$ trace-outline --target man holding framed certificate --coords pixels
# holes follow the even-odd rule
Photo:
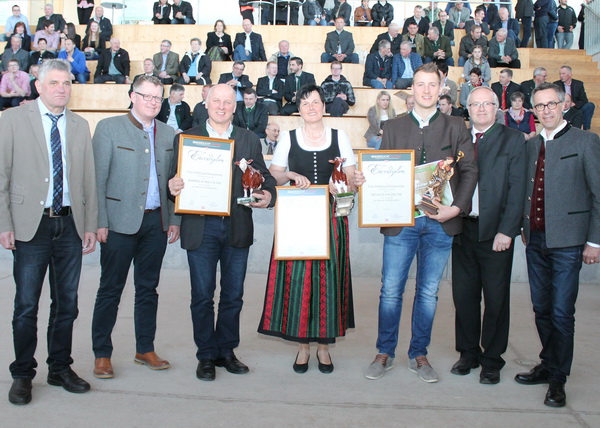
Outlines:
[[[238,360],[233,350],[239,345],[239,321],[249,248],[253,241],[252,208],[237,204],[237,198],[244,196],[242,181],[242,170],[233,164],[241,160],[252,161],[252,166],[264,176],[261,191],[254,191],[253,195],[259,201],[250,203],[250,207],[259,208],[273,207],[275,200],[275,180],[270,174],[264,162],[260,140],[253,132],[233,125],[232,120],[236,105],[236,95],[234,90],[226,84],[219,84],[210,89],[206,102],[209,120],[188,131],[182,138],[189,136],[207,137],[211,140],[233,140],[233,151],[229,215],[206,215],[187,213],[182,215],[181,228],[181,247],[187,251],[190,271],[192,294],[191,309],[195,343],[198,349],[196,355],[199,361],[196,374],[200,380],[211,381],[215,379],[215,366],[223,367],[232,374],[243,374],[249,371],[248,367]],[[176,176],[178,163],[179,139],[175,139],[174,145],[176,153],[172,166],[169,188],[173,196],[179,196],[184,186],[185,177]],[[214,298],[217,264],[220,264],[221,279],[220,286],[219,313],[215,324]]]

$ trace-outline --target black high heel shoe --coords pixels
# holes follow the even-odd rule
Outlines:
[[[310,358],[310,356],[306,363],[302,364],[298,364],[297,361],[299,355],[299,351],[296,358],[296,359],[293,365],[293,370],[297,373],[302,374],[307,372],[309,366],[308,362]]]
[[[316,355],[318,362],[318,368],[321,373],[328,374],[333,372],[334,368],[334,366],[332,362],[329,364],[322,364],[319,358],[318,351],[317,351]],[[331,358],[329,354],[330,359],[331,361]]]

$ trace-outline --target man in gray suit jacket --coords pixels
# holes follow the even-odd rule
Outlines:
[[[93,140],[97,178],[99,211],[98,220],[98,240],[101,244],[101,274],[92,323],[93,350],[96,358],[94,376],[103,379],[115,377],[110,360],[113,350],[111,335],[116,320],[119,303],[132,260],[134,264],[135,305],[134,318],[136,341],[135,362],[156,370],[170,368],[168,361],[159,358],[154,350],[158,296],[156,290],[158,286],[161,266],[167,243],[176,242],[179,236],[179,218],[174,216],[174,208],[167,195],[167,182],[169,169],[174,153],[172,144],[174,137],[174,128],[154,119],[161,109],[163,86],[155,76],[142,76],[133,85],[131,96],[132,108],[129,114],[101,120],[97,125]]]
[[[154,72],[160,79],[163,84],[172,84],[177,77],[179,65],[179,55],[176,53],[171,51],[171,42],[168,40],[163,40],[160,47],[160,51],[153,56]]]
[[[358,64],[359,62],[358,54],[354,53],[355,45],[353,39],[352,33],[344,30],[345,24],[344,18],[340,16],[335,21],[335,26],[336,30],[328,33],[325,42],[325,51],[321,56],[321,63],[329,63],[335,60],[341,62]]]
[[[82,393],[90,390],[90,385],[78,376],[70,367],[73,362],[71,356],[73,324],[78,315],[77,296],[83,255],[94,251],[96,242],[97,214],[97,202],[93,152],[88,124],[84,119],[65,108],[69,101],[71,92],[70,65],[65,60],[45,60],[40,69],[36,86],[40,96],[38,100],[4,112],[0,119],[0,236],[0,243],[5,249],[14,251],[13,273],[16,286],[13,322],[15,360],[10,366],[13,383],[9,393],[9,401],[14,404],[26,404],[31,401],[32,380],[36,373],[37,362],[34,357],[37,341],[37,311],[45,275],[48,268],[52,302],[48,327],[48,383],[75,393]]]
[[[542,345],[540,355],[541,363],[529,372],[517,374],[515,380],[522,384],[535,384],[550,383],[544,404],[551,407],[563,407],[566,403],[565,384],[572,365],[574,343],[575,307],[579,285],[579,273],[583,263],[598,264],[600,257],[600,156],[600,140],[596,134],[574,128],[564,120],[562,109],[565,98],[564,92],[556,84],[542,83],[532,91],[533,108],[543,127],[539,135],[529,140],[527,144],[527,198],[525,202],[523,228],[531,295],[536,325]]]

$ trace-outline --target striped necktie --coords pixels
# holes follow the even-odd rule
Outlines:
[[[63,195],[63,171],[62,158],[61,137],[58,129],[57,122],[64,114],[54,115],[50,113],[45,113],[52,121],[52,125],[50,134],[51,140],[51,147],[53,171],[53,193],[52,208],[53,212],[58,212],[62,209]]]

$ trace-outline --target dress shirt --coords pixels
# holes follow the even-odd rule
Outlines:
[[[206,128],[209,135],[209,137],[213,138],[222,139],[230,139],[231,134],[233,131],[233,124],[231,121],[229,126],[226,131],[222,134],[220,134],[210,126],[209,120],[207,120],[206,123]]]
[[[479,202],[478,185],[477,183],[472,199],[472,207],[468,217],[479,217]],[[481,133],[485,133],[496,124],[492,124],[492,125],[481,131],[476,129],[474,126],[471,130],[473,145],[476,141],[476,134]]]
[[[108,74],[113,76],[117,75],[121,75],[121,73],[116,67],[114,64],[114,59],[117,54],[118,53],[112,52],[111,53],[111,57],[112,55],[111,61],[109,67]]]
[[[13,34],[15,25],[19,22],[23,22],[28,30],[30,27],[28,20],[26,16],[22,14],[17,17],[11,14],[7,19],[4,32],[5,33],[9,32]]]
[[[169,116],[167,120],[167,125],[171,126],[176,132],[179,128],[179,127],[176,116],[176,107],[182,104],[178,103],[174,105],[170,103],[169,102],[170,112]]]
[[[402,59],[405,65],[405,68],[403,74],[400,78],[413,78],[414,74],[414,73],[410,59],[410,55],[409,57],[405,57],[401,56]]]
[[[563,82],[565,93],[566,94],[572,95],[571,90],[571,84],[567,84]]]
[[[46,39],[47,43],[47,50],[53,50],[57,51],[59,46],[60,36],[57,30],[51,34],[47,34],[44,30],[40,30],[35,33],[33,47],[38,48],[38,39],[42,38]]]
[[[148,210],[153,210],[161,207],[158,179],[156,168],[155,145],[155,119],[153,119],[150,126],[148,127],[138,118],[131,109],[131,113],[142,126],[144,131],[148,134],[149,147],[150,157],[150,166],[149,181],[145,209]]]
[[[252,52],[251,41],[250,37],[252,33],[251,31],[250,33],[246,33],[245,48],[246,51],[251,52]]]
[[[166,69],[166,65],[168,54],[169,53],[162,55],[162,62],[161,66],[160,71],[165,71]]]
[[[413,109],[411,113],[415,119],[416,119],[419,124],[419,126],[421,129],[427,126],[429,126],[429,123],[432,117],[437,113],[438,113],[437,109],[432,112],[427,118],[421,118],[414,109]]]
[[[19,70],[14,80],[17,85],[22,89],[26,90],[26,96],[30,95],[31,88],[30,87],[30,79],[28,73],[23,71]],[[8,78],[8,72],[0,82],[0,92],[14,92],[15,88]]]

